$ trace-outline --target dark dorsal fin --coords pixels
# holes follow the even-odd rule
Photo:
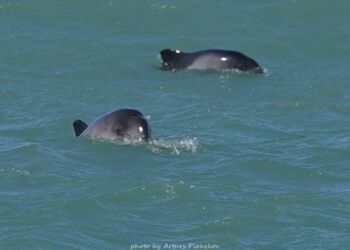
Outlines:
[[[77,137],[81,135],[81,133],[89,126],[86,123],[80,120],[77,120],[73,122],[73,129],[74,127],[75,134]]]

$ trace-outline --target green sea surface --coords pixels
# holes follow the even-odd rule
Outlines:
[[[34,0],[0,0],[0,249],[348,249],[350,245],[350,16],[350,1],[303,0],[199,1]],[[159,70],[161,63],[159,51],[166,48],[174,48],[189,52],[213,48],[237,50],[255,59],[266,70],[263,75],[234,72],[214,72],[192,71],[167,72]],[[71,123],[77,118],[89,123],[105,113],[119,108],[135,108],[144,113],[152,128],[153,140],[149,143],[93,140],[75,137]]]

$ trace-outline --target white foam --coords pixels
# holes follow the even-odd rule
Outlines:
[[[168,140],[158,139],[152,140],[150,143],[150,147],[153,153],[159,153],[170,150],[171,153],[174,154],[178,155],[184,152],[190,152],[194,153],[197,152],[199,144],[197,138],[193,137],[195,138],[188,138],[180,140]]]
[[[0,168],[0,175],[20,175],[29,176],[30,174],[30,172],[26,170],[14,168],[15,167],[10,167],[12,168]]]

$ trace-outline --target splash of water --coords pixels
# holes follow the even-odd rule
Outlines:
[[[169,151],[174,154],[178,155],[182,153],[183,152],[189,152],[196,153],[198,149],[199,143],[196,137],[192,138],[188,138],[179,140],[172,140],[156,139],[151,141],[150,144],[150,149],[155,153],[159,153]]]
[[[141,140],[134,139],[112,140],[103,139],[97,138],[93,138],[94,142],[104,142],[113,143],[120,146],[130,145],[137,146],[144,146],[144,145],[154,153],[170,152],[172,154],[180,155],[181,153],[186,152],[196,153],[198,149],[199,145],[198,139],[195,137],[191,138],[180,139],[153,139],[148,142]]]

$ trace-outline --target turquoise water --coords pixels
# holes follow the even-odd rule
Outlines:
[[[350,1],[302,0],[259,1],[93,1],[5,0],[0,3],[0,249],[206,249],[329,249],[347,249],[350,245],[350,101],[349,72],[350,58]],[[265,75],[256,75],[231,72],[165,72],[159,70],[160,62],[159,51],[165,48],[175,48],[187,51],[215,48],[238,50],[252,57],[267,70]],[[74,137],[72,122],[79,118],[89,123],[102,114],[120,108],[136,108],[143,112],[152,126],[153,141],[148,144],[88,140]]]

